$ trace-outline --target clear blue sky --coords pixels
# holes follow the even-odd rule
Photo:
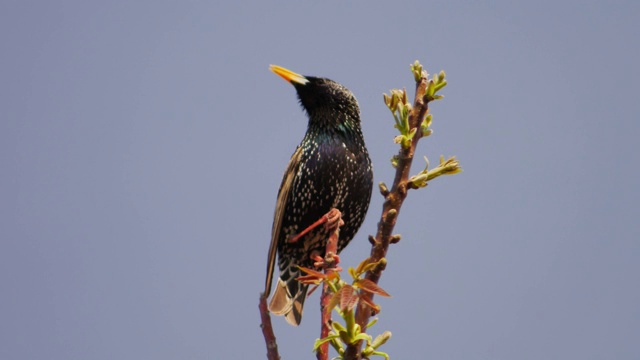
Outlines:
[[[394,296],[380,301],[383,311],[373,333],[389,330],[395,335],[384,348],[396,359],[640,359],[640,337],[639,114],[639,2],[572,1],[500,2],[420,1],[395,6],[393,2],[330,2],[82,1],[8,1],[0,3],[0,359],[259,359],[266,353],[258,325],[257,297],[262,287],[276,193],[287,161],[305,131],[306,117],[298,106],[293,88],[267,70],[272,62],[304,74],[329,77],[349,87],[359,99],[363,117],[363,129],[375,167],[375,182],[392,180],[389,158],[395,153],[393,121],[382,102],[382,93],[394,87],[414,87],[408,64],[418,59],[432,72],[446,70],[449,80],[444,100],[432,106],[434,134],[418,148],[434,162],[440,154],[458,156],[466,172],[434,181],[426,190],[411,193],[396,228],[404,239],[392,249],[381,285]],[[281,318],[273,318],[283,359],[311,358],[312,341],[319,335],[317,294],[309,300],[302,326],[293,329]],[[344,266],[357,264],[368,252],[367,234],[374,233],[383,198],[375,193],[366,223],[342,258]]]

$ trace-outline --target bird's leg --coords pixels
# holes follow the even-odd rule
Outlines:
[[[321,268],[335,267],[340,261],[339,257],[337,254],[337,234],[334,235],[341,226],[344,225],[344,221],[342,220],[341,213],[338,209],[333,208],[319,219],[304,230],[288,240],[288,243],[294,243],[300,240],[304,236],[319,226],[324,224],[326,232],[330,234],[326,249],[326,252],[324,257],[317,251],[312,252],[310,256],[311,260],[314,260],[314,266]],[[339,272],[342,269],[338,268]]]
[[[294,243],[314,229],[320,225],[321,225],[325,223],[329,220],[327,214],[324,214],[320,219],[315,222],[298,234],[291,238],[286,242],[290,243]]]
[[[290,243],[294,243],[314,229],[320,225],[325,224],[325,229],[328,231],[335,230],[336,226],[340,227],[340,226],[344,225],[344,221],[342,221],[341,216],[341,212],[333,207],[329,212],[324,215],[318,220],[298,234],[291,238],[286,242]]]

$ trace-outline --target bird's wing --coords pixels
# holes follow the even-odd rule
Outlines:
[[[275,265],[277,247],[280,236],[283,218],[287,201],[295,174],[297,173],[300,162],[300,157],[302,153],[302,147],[298,147],[292,156],[285,172],[280,188],[277,199],[272,230],[272,237],[268,255],[267,269],[265,287],[265,297],[269,296],[271,288],[271,284]]]

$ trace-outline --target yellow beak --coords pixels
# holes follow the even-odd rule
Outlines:
[[[273,72],[281,77],[287,81],[291,83],[297,83],[303,85],[310,81],[302,75],[299,74],[285,68],[275,65],[270,65],[269,69]]]

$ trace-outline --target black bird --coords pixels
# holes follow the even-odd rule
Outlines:
[[[265,296],[269,296],[277,251],[280,277],[268,309],[274,314],[283,315],[290,324],[297,326],[300,322],[308,286],[300,283],[295,279],[301,274],[298,266],[312,268],[314,261],[311,257],[315,253],[323,256],[329,235],[323,226],[319,226],[294,242],[289,241],[323,216],[332,208],[336,208],[342,212],[344,224],[340,230],[338,253],[352,240],[364,220],[370,201],[373,183],[372,165],[366,148],[361,130],[359,106],[355,97],[347,88],[329,79],[300,75],[282,67],[271,65],[270,70],[285,79],[295,87],[301,105],[309,117],[307,132],[292,156],[283,177],[277,199],[268,258]]]

